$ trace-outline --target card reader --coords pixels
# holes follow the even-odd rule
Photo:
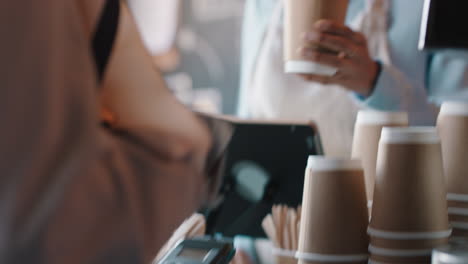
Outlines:
[[[232,240],[207,238],[197,238],[191,239],[183,240],[177,244],[177,246],[164,256],[157,264],[225,264],[229,263],[235,254],[235,250],[233,246]]]

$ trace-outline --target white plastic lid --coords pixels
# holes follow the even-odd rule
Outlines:
[[[450,102],[444,102],[441,107],[440,114],[441,115],[455,115],[468,116],[468,102],[462,102],[452,101]]]
[[[308,161],[307,168],[313,169],[315,171],[325,171],[348,170],[363,170],[362,164],[360,160],[352,159],[337,158],[321,156],[309,156]]]
[[[336,74],[337,70],[336,68],[324,65],[309,61],[286,61],[285,66],[285,72],[287,73],[306,74],[315,74],[319,75],[332,76]]]
[[[395,124],[408,125],[409,121],[408,120],[408,112],[388,112],[369,110],[362,110],[358,112],[356,123],[363,124]]]
[[[380,141],[381,143],[400,144],[414,143],[417,144],[432,144],[439,143],[440,139],[438,135],[436,127],[383,127]]]

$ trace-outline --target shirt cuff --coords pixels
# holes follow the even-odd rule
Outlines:
[[[395,111],[401,109],[401,105],[403,97],[403,88],[401,84],[397,81],[395,77],[391,72],[391,70],[389,66],[381,64],[381,70],[377,79],[371,95],[367,97],[361,97],[364,104],[369,107],[384,111]]]

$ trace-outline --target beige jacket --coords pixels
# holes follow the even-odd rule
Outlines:
[[[166,88],[161,76],[154,70],[149,56],[141,43],[134,24],[126,8],[122,10],[117,40],[103,86],[99,88],[90,49],[90,40],[104,0],[23,0],[19,1],[0,1],[0,259],[0,263],[149,263],[162,245],[179,223],[207,200],[216,188],[206,175],[206,158],[211,142],[208,130],[194,115],[179,104]],[[99,126],[99,109],[103,104],[117,116],[116,129],[110,130]]]

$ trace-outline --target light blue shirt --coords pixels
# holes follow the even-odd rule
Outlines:
[[[403,75],[397,76],[384,64],[371,96],[362,99],[364,104],[375,109],[390,111],[408,111],[410,115],[410,122],[414,125],[431,125],[435,123],[436,113],[429,103],[440,105],[443,101],[452,100],[459,100],[468,101],[468,52],[440,51],[432,53],[417,50],[418,45],[423,0],[392,0],[389,18],[388,36],[391,60],[393,64]],[[242,53],[241,86],[238,112],[240,116],[248,117],[249,113],[246,106],[248,94],[248,86],[251,75],[262,40],[274,7],[278,0],[247,0],[246,4],[245,17],[243,30]],[[347,23],[353,20],[358,13],[364,9],[365,0],[350,0],[350,5],[348,10]],[[401,81],[403,78],[406,83],[412,84],[409,94]]]

